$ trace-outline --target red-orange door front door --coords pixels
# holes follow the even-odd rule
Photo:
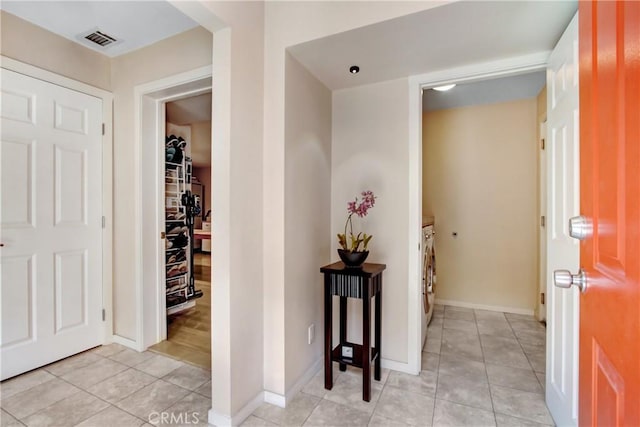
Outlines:
[[[588,286],[580,301],[580,347],[579,424],[585,426],[640,426],[640,1],[581,1],[579,5],[580,105],[581,195],[581,211],[593,224],[592,236],[584,240],[581,247],[581,264],[587,274]]]

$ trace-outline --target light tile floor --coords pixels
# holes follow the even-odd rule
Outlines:
[[[116,344],[111,344],[93,349],[0,383],[1,426],[31,426],[134,427],[144,425],[206,425],[208,412],[211,405],[211,372],[152,352],[137,352]]]
[[[285,409],[265,403],[245,421],[244,426],[407,426],[531,426],[554,425],[544,401],[545,363],[545,327],[530,316],[526,316],[445,306],[436,306],[422,357],[422,372],[417,376],[384,370],[381,382],[372,381],[372,400],[368,403],[361,400],[361,370],[349,368],[344,374],[334,367],[335,382],[332,391],[324,390],[323,370],[313,378]]]
[[[341,374],[336,365],[334,386],[331,391],[324,390],[323,371],[313,378],[285,409],[264,403],[244,422],[244,426],[314,426],[318,425],[339,426],[537,426],[554,424],[544,402],[545,328],[532,317],[450,307],[436,306],[422,357],[423,371],[417,376],[383,370],[382,381],[372,381],[372,400],[368,403],[361,400],[361,370],[351,368]],[[79,426],[83,427],[161,425],[206,425],[211,393],[210,371],[150,352],[139,353],[113,344],[94,349],[1,383],[0,388],[1,426]],[[173,418],[161,419],[162,414]]]

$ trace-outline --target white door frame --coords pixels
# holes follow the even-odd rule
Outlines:
[[[137,169],[135,187],[137,197],[136,210],[136,223],[141,224],[136,249],[136,299],[139,307],[136,312],[137,330],[136,347],[141,351],[165,339],[167,335],[166,320],[165,277],[164,240],[160,240],[160,233],[165,230],[164,213],[164,177],[161,173],[164,169],[164,156],[165,122],[166,102],[177,100],[211,91],[212,85],[212,66],[207,66],[137,86],[134,91],[135,133],[136,137],[135,152]]]
[[[104,315],[102,344],[111,343],[113,339],[112,265],[113,207],[113,187],[112,183],[113,163],[113,131],[112,127],[113,109],[113,96],[110,92],[31,65],[0,55],[0,67],[37,79],[89,95],[102,100],[102,121],[104,125],[104,130],[102,140],[102,209],[104,220],[104,226],[102,230],[102,296]]]
[[[445,70],[413,76],[408,79],[409,87],[409,205],[409,227],[407,240],[409,251],[408,275],[409,279],[408,308],[408,360],[409,370],[415,374],[419,374],[421,367],[421,331],[422,327],[421,312],[421,282],[420,237],[422,210],[422,89],[453,83],[465,83],[492,78],[503,77],[541,70],[546,70],[549,51],[539,53]]]

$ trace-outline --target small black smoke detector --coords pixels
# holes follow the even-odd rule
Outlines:
[[[360,67],[356,65],[352,65],[349,69],[349,71],[351,74],[355,74],[359,73],[360,69]]]

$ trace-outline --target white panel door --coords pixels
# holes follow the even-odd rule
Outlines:
[[[5,379],[103,343],[102,312],[102,238],[101,227],[102,103],[100,99],[1,68],[0,103],[1,116],[0,151],[0,240],[2,244],[0,251],[0,315],[1,319],[0,338],[1,364],[0,379]]]
[[[569,236],[568,219],[579,214],[579,97],[578,74],[578,19],[576,14],[550,56],[547,73],[547,212],[547,261],[546,276],[548,296],[547,311],[548,330],[547,336],[546,401],[557,426],[577,425],[578,403],[579,291],[576,286],[571,289],[559,289],[553,285],[553,271],[560,269],[578,270],[580,257],[579,242]]]

